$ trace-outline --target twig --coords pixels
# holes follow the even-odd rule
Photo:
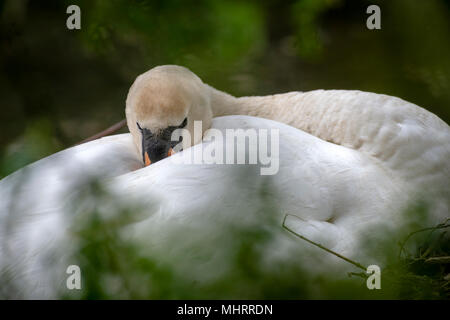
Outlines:
[[[306,241],[340,258],[352,264],[357,267],[366,271],[368,269],[362,265],[361,264],[343,256],[339,254],[332,250],[325,247],[320,244],[313,241],[301,235],[300,235],[288,227],[287,227],[285,223],[288,216],[291,216],[299,219],[296,215],[286,214],[283,220],[283,225],[282,223],[283,228],[301,239]]]
[[[126,119],[124,119],[119,122],[111,126],[103,131],[92,136],[76,144],[77,145],[92,141],[103,137],[111,134],[117,131],[126,126]]]
[[[424,260],[435,248],[441,241],[447,233],[443,232],[439,235],[439,237],[434,240],[430,246],[426,249],[424,253],[420,255],[419,259],[420,259]]]
[[[360,273],[354,272],[348,272],[348,275],[349,277],[356,276],[366,279],[368,278],[368,277],[367,273],[363,272],[358,272]]]
[[[401,257],[402,252],[406,251],[404,249],[407,241],[414,235],[421,232],[432,230],[432,232],[433,232],[438,229],[442,229],[450,227],[450,226],[448,223],[450,220],[450,219],[446,219],[445,222],[444,222],[433,227],[424,228],[410,233],[403,242],[399,244],[401,245],[399,253],[399,257]]]
[[[431,257],[425,260],[425,263],[440,264],[449,264],[450,262],[450,256],[444,256],[440,257]]]

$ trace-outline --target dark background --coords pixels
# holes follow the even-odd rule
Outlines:
[[[157,65],[166,64],[184,65],[200,76],[204,82],[235,95],[262,95],[297,90],[304,91],[316,89],[358,89],[397,96],[426,108],[450,123],[450,0],[413,1],[409,0],[367,1],[338,0],[254,1],[167,0],[163,1],[94,0],[76,1],[0,0],[0,129],[0,177],[30,162],[79,142],[124,118],[125,101],[128,89],[138,75]],[[371,3],[381,6],[382,30],[366,29],[366,9]],[[67,30],[66,25],[66,7],[75,3],[81,7],[81,30]]]

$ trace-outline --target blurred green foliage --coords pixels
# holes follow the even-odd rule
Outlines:
[[[339,268],[326,257],[327,253],[286,231],[282,226],[276,202],[271,197],[270,184],[262,185],[259,193],[260,207],[252,211],[247,208],[237,208],[239,215],[234,212],[213,212],[197,216],[193,214],[184,219],[171,216],[152,215],[147,205],[144,209],[137,203],[131,206],[108,193],[99,181],[93,180],[81,186],[71,201],[70,217],[72,221],[65,240],[55,243],[52,263],[60,266],[55,271],[66,269],[65,263],[78,265],[81,270],[81,290],[66,290],[65,278],[54,277],[59,291],[58,298],[65,299],[450,299],[450,263],[430,263],[430,258],[447,256],[450,251],[449,219],[436,226],[430,225],[426,218],[427,206],[423,202],[404,213],[406,223],[399,229],[392,229],[390,223],[373,228],[358,251],[368,257],[368,261],[356,261],[366,266],[377,263],[381,269],[381,290],[368,290],[366,283],[368,274],[345,261]],[[23,286],[21,277],[16,274],[21,267],[16,265],[16,269],[0,270],[0,299],[20,298]],[[20,213],[11,210],[11,228],[21,223]],[[144,233],[136,232],[136,225],[145,221]],[[241,215],[242,219],[229,219],[230,214],[236,218]],[[318,260],[310,259],[312,255],[317,255]],[[62,253],[64,263],[58,260]]]
[[[224,212],[204,216],[196,221],[193,215],[189,220],[189,224],[179,223],[171,217],[164,225],[165,231],[159,235],[150,234],[145,242],[135,242],[125,230],[127,226],[140,221],[136,217],[137,208],[131,209],[111,198],[96,183],[93,188],[88,186],[74,203],[78,208],[83,201],[88,201],[90,209],[75,217],[72,231],[77,245],[70,261],[80,266],[82,273],[82,291],[61,290],[61,297],[67,299],[81,298],[86,299],[450,299],[449,264],[429,263],[429,257],[448,255],[450,251],[450,242],[447,234],[450,221],[444,221],[441,225],[429,227],[425,218],[427,208],[423,203],[405,213],[407,222],[402,228],[393,230],[388,225],[379,227],[360,249],[368,254],[372,262],[381,261],[381,290],[368,290],[366,284],[368,275],[348,263],[348,277],[344,272],[340,275],[330,264],[328,272],[317,274],[311,270],[324,267],[317,265],[312,269],[305,258],[305,254],[320,254],[322,249],[309,246],[310,251],[305,250],[305,240],[296,239],[298,250],[291,251],[289,255],[277,257],[268,254],[268,247],[281,244],[276,240],[283,232],[287,237],[292,236],[282,228],[275,203],[267,196],[270,185],[263,186],[260,193],[261,207],[253,213],[243,208],[241,214],[246,217],[246,221],[231,221]],[[116,203],[110,208],[116,208],[105,217],[102,206],[105,201]],[[318,260],[319,265],[329,260]],[[217,272],[214,267],[220,266],[221,271]],[[92,206],[92,198],[97,205]]]

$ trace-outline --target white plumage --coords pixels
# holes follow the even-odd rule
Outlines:
[[[287,220],[288,225],[299,233],[340,253],[354,258],[365,259],[364,254],[358,251],[359,241],[378,225],[388,225],[392,228],[400,227],[405,221],[401,214],[418,196],[431,199],[430,223],[437,223],[449,216],[450,144],[450,129],[444,122],[426,110],[397,98],[356,91],[329,91],[297,92],[271,96],[235,98],[201,83],[204,92],[208,106],[192,106],[175,120],[176,124],[187,112],[190,125],[198,113],[193,108],[211,107],[212,127],[223,131],[236,128],[280,129],[280,169],[275,176],[260,176],[259,165],[176,164],[176,159],[212,142],[194,143],[194,147],[141,169],[142,156],[135,126],[136,117],[130,120],[130,111],[127,105],[128,124],[132,133],[108,137],[65,150],[35,163],[0,181],[0,228],[0,267],[11,272],[21,280],[17,282],[24,297],[53,297],[61,284],[54,278],[63,279],[68,253],[63,250],[63,243],[70,249],[70,222],[74,211],[69,202],[89,178],[98,177],[117,200],[142,209],[139,220],[126,228],[131,238],[142,244],[151,243],[162,248],[175,244],[164,243],[165,234],[170,232],[172,224],[198,225],[215,230],[219,227],[211,225],[211,217],[217,217],[217,221],[235,223],[239,221],[261,227],[253,217],[246,221],[245,212],[256,212],[261,206],[259,193],[262,187],[267,187],[269,200],[276,203],[275,220],[279,227],[279,242],[267,251],[268,256],[282,255],[287,260],[299,242],[280,226],[285,214],[298,216]],[[316,261],[339,264],[338,260],[321,252]],[[169,70],[170,77],[179,75],[176,66],[155,73],[159,77]],[[44,262],[51,254],[57,260],[53,265]],[[195,81],[181,69],[184,81]],[[212,275],[215,271],[211,262],[205,264]],[[199,265],[199,278],[208,276]],[[104,203],[104,211],[108,213],[108,203]],[[140,85],[136,82],[130,93]],[[312,269],[322,269],[315,264]]]

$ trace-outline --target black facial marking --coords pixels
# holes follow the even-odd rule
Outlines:
[[[181,125],[180,124],[179,128],[184,128],[187,124],[187,116],[183,121]]]
[[[187,118],[185,118],[181,124],[177,126],[170,126],[165,130],[169,130],[173,132],[174,130],[184,128],[187,124]]]
[[[170,149],[174,147],[179,143],[183,141],[183,137],[181,135],[177,141],[171,141],[172,133],[177,129],[184,128],[187,124],[187,118],[185,118],[181,124],[177,126],[170,126],[167,128],[162,130],[157,134],[153,134],[149,129],[143,128],[137,122],[137,128],[141,131],[142,137],[142,154],[144,164],[145,162],[145,153],[147,152],[152,163],[156,162],[162,159],[167,157]]]

